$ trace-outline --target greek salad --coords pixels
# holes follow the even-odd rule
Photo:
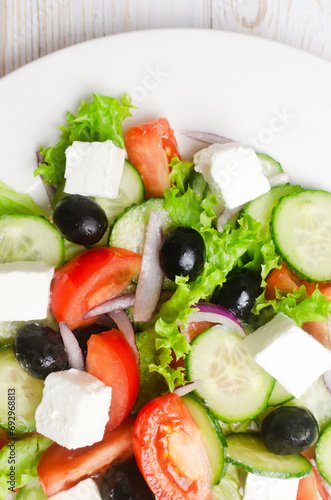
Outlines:
[[[69,113],[58,144],[38,150],[35,176],[41,175],[52,206],[50,213],[39,207],[31,198],[0,182],[0,498],[5,499],[179,500],[331,500],[331,341],[329,323],[331,288],[331,193],[293,185],[278,161],[247,146],[213,134],[192,131],[187,135],[201,142],[201,148],[190,161],[181,158],[174,132],[166,117],[128,129],[124,137],[121,125],[133,107],[128,94],[119,99],[95,94],[90,102],[82,102],[76,115]]]

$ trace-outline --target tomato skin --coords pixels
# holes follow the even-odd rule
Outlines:
[[[145,194],[147,199],[153,197],[164,197],[164,192],[166,188],[170,188],[169,175],[169,162],[174,156],[180,158],[176,139],[167,119],[162,118],[156,121],[150,122],[138,127],[133,127],[128,130],[125,139],[125,145],[128,155],[129,160],[137,169],[141,175],[145,186]]]
[[[117,457],[130,458],[133,454],[132,436],[133,426],[133,420],[127,419],[122,425],[113,431],[105,434],[103,440],[90,446],[74,450],[70,450],[55,443],[50,446],[42,456],[38,466],[38,475],[43,489],[47,497],[54,495],[59,492],[71,488],[80,481],[96,473],[106,470],[109,466]]]
[[[267,285],[265,295],[268,300],[275,299],[276,297],[276,289],[290,293],[299,288],[301,284],[300,278],[293,272],[289,268],[287,264],[283,262],[280,268],[272,270],[268,276],[266,280]]]
[[[313,460],[313,468],[309,475],[299,480],[299,486],[296,500],[330,500],[330,497],[323,485],[321,479],[322,479],[318,472],[316,465],[315,466]]]
[[[67,323],[72,330],[94,322],[94,318],[83,320],[84,314],[93,307],[121,293],[139,272],[141,263],[141,257],[133,252],[119,248],[103,247],[98,247],[82,253],[73,258],[55,272],[51,288],[51,309],[57,321]]]
[[[314,291],[318,288],[324,296],[330,299],[331,299],[331,282],[318,282],[320,283],[313,282],[309,282],[304,280],[303,283],[305,285],[308,295],[312,295]]]
[[[325,347],[331,350],[331,341],[329,327],[328,322],[319,321],[305,322],[302,327],[305,331],[311,335],[317,340]],[[318,288],[322,294],[330,300],[331,298],[331,282],[321,282],[317,283],[313,282],[303,281],[304,286],[305,285],[308,295],[312,295],[314,291]]]
[[[133,437],[134,451],[137,463],[149,487],[159,500],[212,500],[211,485],[211,472],[200,433],[191,415],[177,394],[172,393],[158,397],[146,405],[139,413],[135,423]],[[175,446],[172,445],[171,439],[175,439]],[[190,470],[190,463],[193,459],[193,465]],[[176,447],[176,438],[178,442]]]
[[[110,331],[91,336],[87,344],[87,353],[86,364],[87,372],[93,375],[102,381],[108,386],[112,387],[112,396],[108,422],[106,428],[107,431],[114,429],[125,419],[131,410],[136,400],[139,391],[140,375],[139,369],[132,349],[126,340],[122,332],[114,329]]]

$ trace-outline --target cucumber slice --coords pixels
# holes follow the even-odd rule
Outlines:
[[[316,449],[316,462],[320,473],[323,478],[331,485],[331,425],[325,429],[320,438],[317,444]]]
[[[261,232],[266,235],[270,234],[269,233],[269,228],[270,220],[273,208],[278,204],[280,198],[287,195],[299,192],[303,190],[300,186],[285,185],[283,186],[276,186],[271,188],[270,191],[262,195],[248,203],[243,209],[242,212],[251,216],[256,220],[262,224]]]
[[[145,188],[141,176],[136,168],[127,161],[125,161],[123,173],[118,195],[116,199],[96,197],[94,199],[105,211],[108,219],[109,225],[112,225],[115,219],[124,212],[125,208],[129,207],[134,204],[139,204],[144,200]]]
[[[65,256],[64,258],[65,262],[66,262],[75,256],[87,250],[88,249],[84,246],[76,244],[67,240],[64,240]],[[106,242],[105,245],[107,244]]]
[[[325,191],[305,191],[283,197],[273,211],[271,222],[271,233],[277,249],[287,263],[302,276],[312,281],[326,281],[331,280],[331,194]]]
[[[260,160],[262,165],[262,174],[267,177],[272,177],[270,176],[276,175],[280,173],[284,173],[280,163],[275,160],[271,157],[265,154],[260,153],[256,153],[256,154]]]
[[[53,266],[58,267],[63,264],[64,256],[64,241],[61,235],[53,225],[41,216],[27,215],[4,215],[0,217],[0,262],[29,261],[43,261]]]
[[[193,380],[201,379],[204,383],[195,391],[204,401],[219,419],[225,422],[240,422],[252,418],[266,408],[271,393],[276,380],[268,374],[253,360],[243,342],[243,338],[232,330],[221,325],[217,325],[198,335],[191,343],[191,349],[185,360],[185,366],[188,379]]]
[[[11,346],[0,348],[0,427],[4,428],[10,431],[19,433],[35,431],[35,412],[38,405],[40,404],[42,397],[44,381],[31,377],[20,365],[16,360],[13,350]],[[9,410],[14,412],[12,415]]]
[[[285,479],[290,478],[300,478],[309,474],[312,467],[310,462],[300,454],[282,455],[276,455],[267,450],[261,437],[255,434],[240,433],[242,434],[232,434],[227,436],[228,450],[227,460],[234,465],[244,470],[261,476]]]
[[[181,398],[188,409],[191,415],[195,421],[201,433],[205,446],[208,458],[213,474],[213,485],[217,485],[226,471],[225,462],[226,442],[221,428],[217,420],[209,409],[205,406],[203,402],[191,394],[189,394]]]
[[[150,212],[153,211],[158,211],[161,215],[161,223],[164,236],[166,234],[176,227],[175,224],[169,214],[164,208],[164,198],[152,198],[150,199],[130,208],[120,217],[115,222],[110,233],[109,246],[122,248],[130,250],[141,255],[143,250],[144,240]]]
[[[213,500],[241,500],[242,498],[240,492],[241,480],[240,482],[239,472],[235,466],[229,464],[227,471],[225,475],[217,486],[213,486],[212,495]]]
[[[277,380],[274,387],[274,388],[269,399],[268,404],[270,406],[277,406],[285,403],[290,401],[294,399],[294,396],[287,391]]]
[[[47,498],[43,490],[38,477],[35,477],[27,484],[22,488],[20,490],[17,495],[16,500],[47,500]]]

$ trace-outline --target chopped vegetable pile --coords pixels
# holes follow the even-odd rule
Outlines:
[[[189,159],[182,160],[174,132],[165,118],[130,128],[124,137],[121,124],[134,107],[127,93],[120,99],[98,95],[80,105],[77,116],[69,113],[59,142],[53,147],[40,147],[35,175],[40,175],[50,197],[52,216],[29,197],[0,182],[0,475],[0,500],[13,493],[18,500],[86,498],[108,500],[115,498],[174,500],[263,500],[282,497],[289,500],[331,500],[331,341],[329,323],[331,308],[331,193],[290,185],[290,179],[276,159],[211,133],[213,142]]]

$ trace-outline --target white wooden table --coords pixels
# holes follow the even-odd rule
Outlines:
[[[64,47],[93,38],[121,32],[152,28],[185,27],[210,28],[242,32],[277,40],[310,52],[331,61],[331,0],[326,0],[0,0],[0,77],[37,58]]]

